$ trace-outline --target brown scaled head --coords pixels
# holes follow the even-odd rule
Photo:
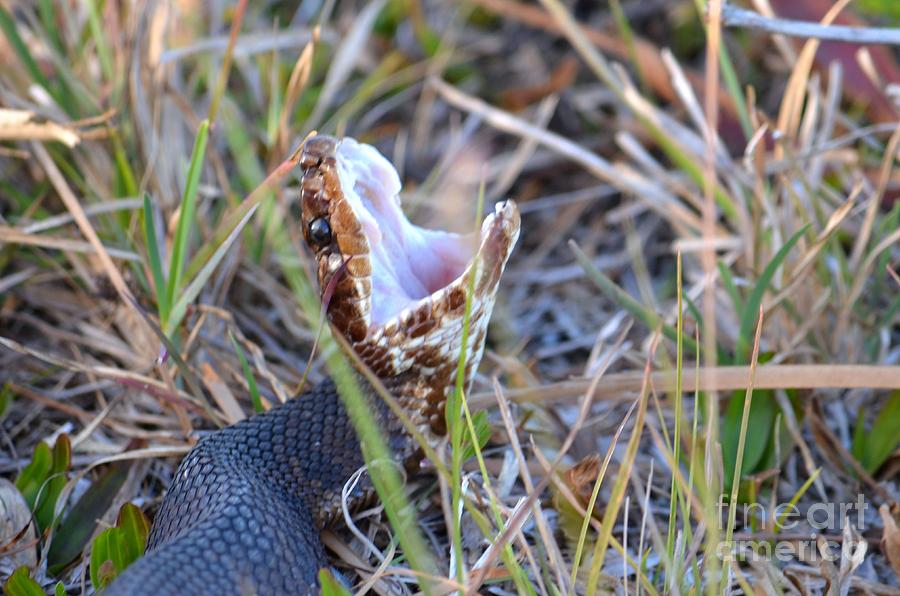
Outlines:
[[[435,418],[441,418],[446,389],[452,386],[461,347],[465,296],[472,275],[475,279],[466,371],[467,384],[480,359],[488,321],[502,271],[519,234],[519,213],[513,201],[500,202],[485,220],[479,233],[463,235],[421,228],[410,223],[402,212],[399,196],[401,184],[395,169],[376,149],[349,138],[339,140],[321,135],[308,138],[301,152],[301,223],[305,240],[315,256],[320,287],[329,300],[327,314],[334,328],[346,337],[362,360],[381,378],[399,377],[414,366],[425,383],[415,391],[407,387],[406,394],[418,394],[433,405],[419,423],[436,428]]]

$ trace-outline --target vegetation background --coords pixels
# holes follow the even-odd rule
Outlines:
[[[900,169],[900,67],[897,48],[900,6],[892,0],[774,0],[723,4],[701,0],[520,0],[232,1],[0,0],[0,571],[8,594],[89,593],[104,586],[143,551],[148,525],[179,460],[203,434],[294,396],[303,379],[320,381],[333,345],[312,349],[321,323],[294,223],[298,196],[292,153],[310,131],[353,136],[376,146],[395,163],[405,182],[404,207],[417,223],[460,230],[472,225],[481,185],[487,202],[514,197],[523,212],[523,235],[504,282],[481,372],[464,405],[452,412],[445,473],[429,468],[407,482],[418,523],[394,530],[377,507],[323,537],[355,592],[414,593],[421,587],[409,567],[429,572],[433,591],[573,593],[897,594],[900,583]],[[809,512],[861,500],[863,515],[814,527]],[[825,41],[799,24],[834,21],[845,35],[870,36],[866,45]],[[418,557],[403,547],[417,536],[425,547]],[[740,8],[765,18],[747,26]],[[763,28],[783,18],[778,35]]]

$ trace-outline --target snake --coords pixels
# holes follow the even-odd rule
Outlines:
[[[409,425],[434,446],[448,433],[444,406],[456,386],[460,355],[464,354],[463,387],[468,389],[483,353],[487,329],[502,273],[519,235],[520,215],[513,200],[498,202],[475,233],[461,234],[418,227],[407,219],[400,202],[401,181],[395,167],[374,147],[349,138],[313,135],[304,140],[298,154],[300,210],[290,225],[298,225],[313,262],[327,321],[355,356],[356,367],[369,369],[409,418],[403,424],[364,375],[358,375],[361,390],[396,462],[411,472],[421,467],[422,449],[410,431]],[[103,592],[112,595],[229,594],[299,594],[320,592],[319,571],[331,567],[319,533],[343,520],[343,507],[356,511],[378,500],[371,480],[364,473],[353,488],[348,483],[365,465],[359,440],[333,380],[327,378],[312,389],[277,406],[202,437],[180,463],[150,527],[146,553],[123,571]]]

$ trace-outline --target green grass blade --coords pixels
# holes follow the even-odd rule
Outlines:
[[[869,473],[875,473],[891,455],[900,443],[900,391],[894,391],[878,414],[869,432],[865,433],[862,445],[862,457],[859,461]]]
[[[50,95],[55,97],[53,88],[50,85],[48,80],[44,75],[25,43],[18,32],[15,22],[4,6],[0,3],[0,27],[16,55],[27,71],[32,80],[36,82],[47,91]]]
[[[169,335],[180,323],[186,312],[188,306],[199,294],[231,246],[238,237],[241,231],[256,211],[255,205],[244,216],[211,256],[194,278],[181,294],[173,305],[167,325],[163,330]]]
[[[730,269],[723,261],[719,260],[717,266],[723,285],[731,300],[735,313],[742,313],[744,310],[743,300],[737,287]]]
[[[758,318],[754,340],[754,347],[750,365],[750,377],[748,381],[745,397],[743,403],[740,430],[730,491],[729,508],[729,514],[726,529],[725,543],[727,547],[725,565],[730,561],[735,525],[736,521],[738,494],[740,483],[745,444],[750,421],[750,412],[753,394],[753,382],[758,361],[758,353],[763,321],[763,312],[761,308],[758,312]],[[724,581],[728,574],[722,574],[720,581],[720,593],[724,587]]]
[[[631,66],[634,68],[641,87],[642,91],[645,96],[650,96],[646,91],[649,87],[641,63],[640,63],[634,41],[634,34],[626,14],[622,8],[620,0],[609,0],[609,7],[611,12],[620,36],[627,46],[628,55]]]
[[[208,140],[209,128],[209,120],[203,120],[200,125],[193,149],[189,166],[185,190],[180,208],[180,214],[172,250],[167,291],[167,300],[168,304],[174,304],[176,295],[180,290],[187,257],[187,251],[192,228],[195,222],[197,192]]]
[[[244,376],[248,384],[252,402],[255,412],[260,413],[264,411],[264,409],[256,380],[242,349],[233,334],[229,333],[229,337],[238,356]]]
[[[248,2],[248,0],[238,0],[235,7],[231,24],[228,44],[224,53],[220,69],[212,96],[207,118],[209,122],[215,122],[219,104],[221,100],[225,95],[230,74],[234,51],[235,46]]]
[[[635,461],[639,444],[643,433],[649,399],[649,384],[646,380],[649,376],[649,362],[645,378],[645,383],[637,402],[637,416],[624,454],[621,462],[620,471],[613,486],[608,504],[602,520],[598,538],[595,544],[588,577],[587,592],[589,596],[593,595],[597,589],[614,526],[619,514],[629,482],[630,473]]]
[[[257,151],[255,142],[241,122],[237,112],[231,102],[225,101],[221,108],[223,119],[219,126],[224,126],[225,137],[235,161],[237,175],[244,188],[248,190],[258,187],[265,178],[265,172]],[[261,261],[269,230],[276,221],[282,217],[276,208],[274,191],[267,189],[261,201],[260,213],[254,228],[245,238],[250,246],[250,257],[255,264]]]
[[[454,391],[449,395],[445,407],[445,416],[450,437],[452,462],[451,469],[451,516],[453,524],[451,532],[451,544],[457,561],[456,578],[460,584],[465,584],[465,575],[461,529],[461,521],[459,517],[462,483],[463,448],[462,444],[464,427],[463,422],[463,405],[465,385],[465,371],[467,359],[467,348],[469,340],[472,303],[477,270],[482,266],[477,256],[471,268],[472,273],[468,280],[464,310],[460,352],[457,365]],[[476,230],[478,228],[483,210],[485,185],[482,178],[479,190],[476,212]]]
[[[113,147],[113,153],[116,166],[116,170],[118,193],[121,196],[126,196],[130,197],[139,195],[139,188],[133,170],[127,156],[127,152],[122,141],[121,136],[116,128],[108,128]]]
[[[719,47],[718,57],[722,79],[726,89],[734,102],[742,131],[747,139],[751,138],[754,132],[744,94],[742,93],[739,81],[729,54],[727,45],[723,42]],[[706,0],[695,0],[697,10],[705,31],[706,23],[704,18],[707,13],[707,5]]]
[[[160,320],[165,327],[168,320],[170,305],[168,299],[167,287],[162,267],[161,255],[159,248],[150,196],[145,192],[143,199],[143,226],[150,267],[155,289]]]
[[[101,70],[106,81],[112,83],[114,79],[113,61],[105,37],[100,15],[98,11],[99,0],[90,0],[86,3],[88,9],[87,13],[90,32],[96,47],[96,54],[99,59]]]
[[[780,532],[788,515],[795,511],[796,505],[809,488],[821,474],[822,468],[818,467],[814,471],[792,497],[787,505],[781,512],[775,520],[774,527],[774,533]]]
[[[623,422],[619,424],[608,447],[590,495],[579,532],[571,568],[570,582],[572,586],[576,585],[577,576],[581,566],[582,557],[587,538],[587,534],[599,494],[600,487],[605,477],[615,449],[619,444],[619,440],[627,422],[636,408],[635,402],[626,413]]]
[[[739,333],[736,346],[734,364],[740,364],[746,363],[750,347],[750,339],[763,298],[776,272],[781,266],[791,250],[811,226],[807,223],[789,239],[780,249],[764,269],[748,298],[741,314]]]
[[[64,48],[58,30],[57,16],[62,16],[55,8],[53,0],[39,0],[38,5],[39,16],[45,33],[50,41],[50,44],[57,53],[64,54]]]
[[[681,432],[683,412],[683,374],[684,324],[682,254],[678,252],[676,262],[676,276],[677,312],[676,329],[677,333],[676,350],[676,386],[674,394],[675,405],[674,410],[673,456],[673,467],[680,466],[681,458]],[[669,559],[674,562],[675,537],[677,522],[677,504],[681,494],[678,489],[677,476],[673,468],[670,490],[670,506],[666,548]],[[686,527],[690,526],[689,519],[685,517],[684,522]]]
[[[351,592],[340,583],[332,574],[328,569],[321,569],[318,576],[321,589],[321,596],[350,596]]]
[[[673,341],[678,341],[678,334],[676,329],[669,325],[665,324],[661,317],[647,308],[631,296],[595,267],[588,257],[577,244],[570,240],[569,244],[577,260],[584,270],[587,276],[604,294],[627,310],[636,318],[650,329],[661,329],[664,336]],[[693,339],[684,337],[682,341],[687,349],[697,355],[697,345]]]

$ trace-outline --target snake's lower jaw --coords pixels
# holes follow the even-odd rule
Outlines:
[[[496,288],[507,261],[518,239],[520,227],[520,214],[515,201],[507,200],[495,204],[493,213],[483,220],[481,234],[481,245],[475,259],[481,259],[484,273],[479,280],[479,285],[483,283],[492,285],[491,291]]]

